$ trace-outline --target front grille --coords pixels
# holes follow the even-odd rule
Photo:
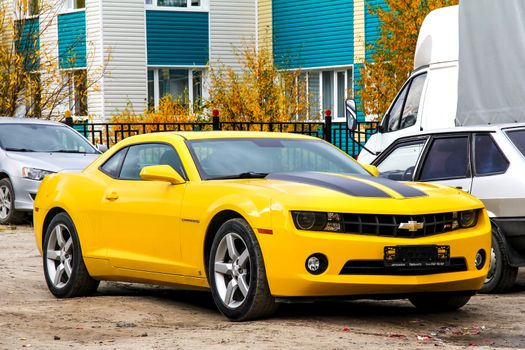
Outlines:
[[[448,232],[454,229],[453,223],[454,219],[452,212],[446,213],[419,215],[408,216],[406,215],[384,215],[362,214],[343,214],[343,225],[344,233],[350,233],[366,235],[372,235],[390,237],[414,238],[438,234]],[[410,231],[406,229],[399,229],[399,224],[414,221],[418,223],[423,223],[423,228],[414,231]]]
[[[383,260],[352,260],[347,262],[342,269],[340,273],[342,275],[386,275],[407,276],[426,275],[444,273],[467,271],[467,266],[464,258],[451,258],[449,265],[443,266],[432,266],[424,267],[420,266],[414,267],[386,267]]]

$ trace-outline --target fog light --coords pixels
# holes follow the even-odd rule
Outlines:
[[[308,257],[305,264],[307,271],[312,274],[317,275],[322,274],[327,269],[328,265],[328,261],[325,255],[319,253],[315,253]]]
[[[478,270],[481,270],[485,264],[486,258],[486,254],[484,250],[482,249],[478,251],[475,258],[475,265]]]

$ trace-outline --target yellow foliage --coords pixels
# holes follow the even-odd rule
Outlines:
[[[363,104],[365,114],[370,115],[382,116],[387,109],[413,68],[413,59],[419,30],[426,15],[431,11],[437,8],[457,4],[459,0],[384,0],[388,8],[369,6],[371,13],[377,15],[381,23],[380,28],[380,36],[376,42],[368,47],[367,50],[374,50],[370,57],[361,68],[361,82],[362,88],[358,93]]]

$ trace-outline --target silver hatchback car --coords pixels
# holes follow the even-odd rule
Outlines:
[[[100,152],[85,138],[73,129],[61,123],[31,119],[11,118],[0,118],[0,224],[10,224],[19,222],[28,213],[33,210],[33,203],[42,180],[47,174],[64,171],[81,171],[99,156]]]

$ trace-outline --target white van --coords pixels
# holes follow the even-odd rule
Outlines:
[[[455,127],[458,92],[459,15],[459,6],[451,6],[432,11],[425,19],[419,32],[414,61],[414,69],[379,124],[377,133],[371,136],[358,158],[360,162],[370,164],[376,156],[397,139],[407,134],[423,130]]]

